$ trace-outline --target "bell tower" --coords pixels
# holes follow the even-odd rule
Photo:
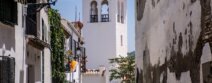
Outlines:
[[[87,61],[87,68],[90,69],[96,69],[100,66],[102,66],[106,67],[106,71],[108,71],[111,66],[109,63],[109,59],[121,56],[127,56],[128,49],[127,48],[127,0],[82,0],[83,4],[82,10],[83,12],[83,21],[84,27],[83,34],[85,41],[85,45],[88,63]]]

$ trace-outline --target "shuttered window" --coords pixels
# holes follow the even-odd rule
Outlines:
[[[13,0],[0,0],[0,21],[7,24],[11,24],[12,25],[17,24],[17,3]]]
[[[5,56],[1,56],[0,59],[0,83],[15,83],[15,60],[16,59],[12,58]]]

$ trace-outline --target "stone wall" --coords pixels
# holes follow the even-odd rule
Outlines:
[[[136,79],[137,83],[212,83],[212,70],[211,61],[212,61],[210,48],[212,47],[211,35],[212,27],[211,15],[212,1],[210,0],[136,0],[136,45]]]

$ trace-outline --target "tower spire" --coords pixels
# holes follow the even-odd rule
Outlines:
[[[77,20],[77,6],[75,6],[75,23]]]
[[[80,11],[79,13],[79,22],[80,20]]]

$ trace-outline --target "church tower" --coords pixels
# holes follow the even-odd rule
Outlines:
[[[112,67],[109,63],[109,59],[121,56],[127,56],[127,50],[128,52],[127,45],[127,0],[82,0],[83,4],[83,10],[82,8],[83,14],[83,21],[84,27],[83,34],[85,41],[85,45],[88,63],[86,64],[88,69],[97,69],[101,66],[102,66],[106,67],[106,71],[107,71]]]

